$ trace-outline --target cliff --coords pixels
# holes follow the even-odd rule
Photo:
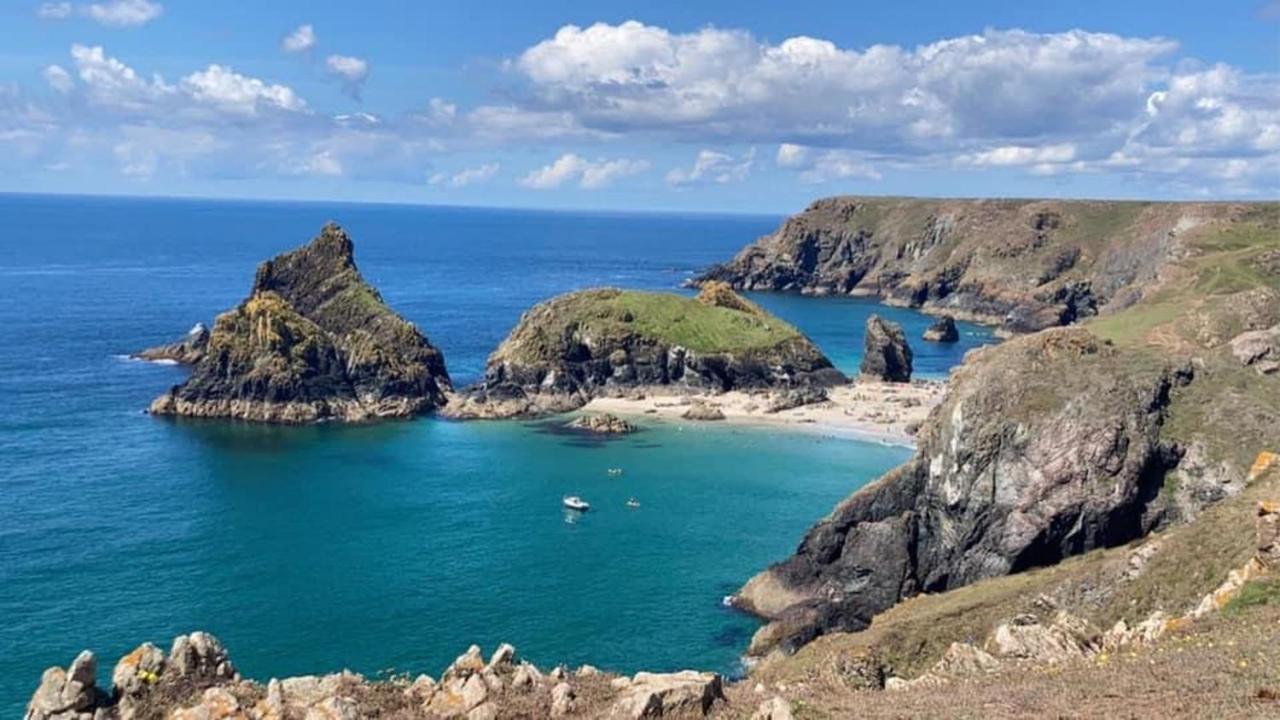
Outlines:
[[[789,324],[764,312],[727,289],[712,290],[695,299],[672,294],[602,288],[575,292],[556,297],[530,309],[487,362],[484,380],[451,402],[445,412],[458,417],[498,417],[527,416],[576,409],[598,395],[660,386],[698,392],[722,392],[735,389],[778,388],[832,385],[846,381],[815,345]]]
[[[891,304],[904,305],[1024,332],[1062,325],[1131,306],[1158,285],[1165,268],[1186,254],[1188,233],[1229,227],[1245,221],[1260,204],[1123,202],[1044,200],[954,200],[902,198],[836,197],[816,201],[803,212],[788,219],[777,231],[754,242],[727,263],[710,268],[696,282],[723,280],[737,289],[876,296]]]
[[[1240,493],[1248,484],[1253,457],[1280,444],[1280,380],[1257,361],[1259,352],[1236,352],[1280,324],[1280,205],[1247,207],[1223,206],[1217,211],[1236,213],[1234,223],[1200,225],[1180,235],[1180,254],[1134,304],[1086,321],[1082,327],[1048,329],[973,353],[953,372],[945,397],[921,428],[914,458],[846,499],[806,534],[794,555],[753,578],[736,596],[737,605],[772,621],[753,640],[751,651],[792,650],[825,633],[862,629],[879,613],[913,594],[945,591],[1131,541],[1169,523],[1194,518],[1205,506]]]
[[[340,227],[329,223],[309,245],[262,263],[257,272],[249,297],[238,306],[218,317],[199,351],[188,353],[181,359],[194,360],[190,379],[153,401],[149,411],[157,415],[220,417],[262,422],[299,423],[323,420],[359,421],[413,416],[442,404],[450,384],[443,357],[413,325],[394,313],[360,274],[354,262],[352,241]]]

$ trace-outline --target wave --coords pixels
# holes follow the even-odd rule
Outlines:
[[[113,355],[113,357],[118,360],[134,363],[142,363],[166,366],[176,366],[180,364],[178,361],[171,359],[150,359],[142,358],[130,355],[121,354]]]

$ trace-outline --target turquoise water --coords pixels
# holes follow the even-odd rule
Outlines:
[[[257,261],[307,240],[329,217],[346,224],[356,241],[357,262],[393,306],[428,332],[461,383],[477,377],[487,355],[530,303],[573,288],[604,284],[666,289],[777,225],[779,218],[549,213],[411,207],[0,196],[0,451],[0,717],[18,717],[45,666],[67,663],[82,647],[94,648],[107,666],[143,639],[164,643],[177,633],[206,628],[222,638],[245,673],[255,678],[350,668],[370,674],[386,669],[435,674],[470,643],[510,642],[540,665],[587,662],[621,671],[698,666],[732,672],[756,623],[721,606],[720,600],[756,571],[790,552],[806,528],[845,495],[906,457],[907,450],[808,434],[661,425],[618,441],[588,441],[544,423],[453,423],[430,419],[368,427],[275,428],[156,420],[139,412],[151,398],[184,376],[181,369],[123,360],[120,354],[171,338],[243,298]],[[856,301],[756,296],[814,337],[845,370],[855,368],[864,315],[878,310],[908,324],[913,337],[929,320],[913,313]],[[991,339],[983,330],[963,325],[964,342],[953,348],[921,350],[920,372],[940,375],[969,348]],[[558,502],[565,493],[580,493],[596,507],[578,522],[568,524]],[[643,502],[637,511],[623,505],[632,494]]]

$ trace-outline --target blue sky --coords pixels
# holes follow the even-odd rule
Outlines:
[[[195,2],[188,0],[0,0],[0,191],[357,200],[502,206],[786,212],[829,194],[1190,198],[1275,198],[1280,192],[1280,2],[874,2],[519,2]]]

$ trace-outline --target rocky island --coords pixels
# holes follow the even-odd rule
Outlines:
[[[247,300],[217,318],[211,331],[194,333],[176,344],[141,352],[138,357],[171,359],[191,365],[191,377],[152,402],[151,414],[193,417],[218,417],[257,422],[302,423],[329,420],[360,422],[376,419],[410,417],[442,405],[451,386],[442,355],[415,326],[393,312],[355,266],[352,240],[338,225],[330,223],[308,245],[260,264]]]
[[[719,393],[734,390],[825,386],[843,383],[846,379],[814,344],[792,326],[758,308],[724,286],[712,284],[695,299],[674,294],[603,288],[574,292],[551,299],[530,309],[489,359],[483,382],[458,394],[443,411],[448,416],[463,418],[528,417],[577,409],[599,395],[643,393],[646,388],[680,389],[696,393]]]

